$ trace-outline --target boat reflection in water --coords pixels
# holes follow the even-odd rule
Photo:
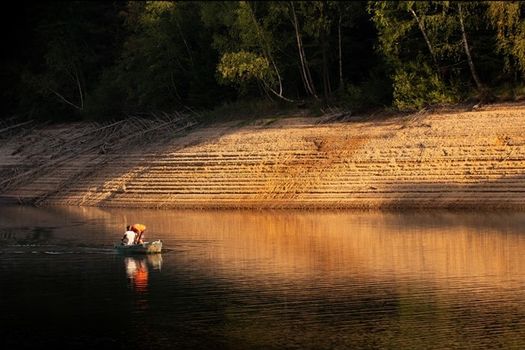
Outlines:
[[[133,256],[125,256],[124,261],[128,280],[133,291],[139,294],[147,293],[148,289],[148,285],[149,269],[161,271],[162,263],[162,254],[154,254],[156,255]]]

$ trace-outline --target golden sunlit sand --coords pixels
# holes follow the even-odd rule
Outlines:
[[[105,152],[98,148],[89,149],[24,180],[6,184],[0,194],[3,201],[24,202],[53,205],[171,208],[521,208],[525,207],[525,105],[490,105],[477,111],[418,114],[389,117],[353,117],[344,121],[328,121],[326,117],[301,117],[277,119],[261,119],[250,122],[231,122],[196,128],[183,135],[172,128],[159,128],[145,141],[129,139],[126,146]],[[0,168],[5,178],[29,168],[32,164],[45,158],[59,137],[65,145],[78,135],[79,124],[68,126],[37,128],[28,135],[14,136],[0,144]]]

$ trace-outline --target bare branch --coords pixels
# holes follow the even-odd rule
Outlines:
[[[68,100],[62,95],[53,89],[52,89],[48,87],[48,89],[52,92],[61,100],[65,103],[75,108],[76,109],[81,111],[82,109],[83,108],[73,103]]]

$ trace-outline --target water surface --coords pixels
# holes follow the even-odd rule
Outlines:
[[[169,211],[80,208],[45,208],[1,207],[0,212],[0,271],[2,278],[0,290],[0,346],[4,349],[37,348],[144,349],[525,349],[525,213],[484,213],[416,212],[394,213],[363,212],[227,211]],[[137,222],[147,224],[146,239],[162,239],[167,250],[161,256],[135,257],[118,255],[112,248],[123,233],[126,224]]]

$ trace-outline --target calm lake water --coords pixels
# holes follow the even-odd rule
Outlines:
[[[1,207],[0,212],[0,348],[5,349],[40,348],[141,349],[525,349],[525,213],[484,213],[416,212],[394,213],[364,212],[226,211],[170,211],[81,208],[45,208]],[[147,224],[146,239],[162,239],[167,250],[159,256],[129,257],[118,255],[111,247],[120,239],[126,225],[135,222]]]

